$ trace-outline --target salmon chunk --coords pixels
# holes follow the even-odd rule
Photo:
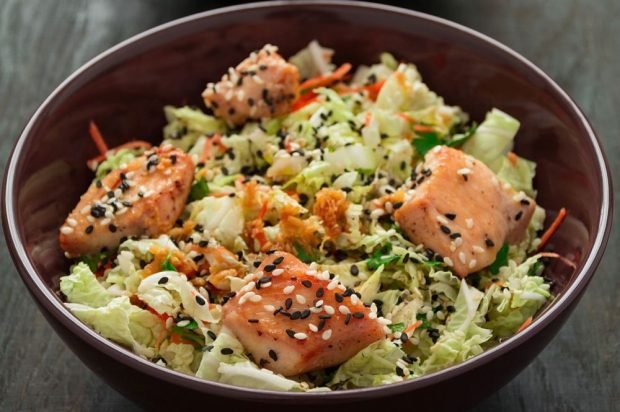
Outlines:
[[[193,178],[194,166],[189,155],[171,146],[153,148],[120,168],[112,171],[103,178],[92,183],[75,208],[69,215],[60,230],[59,241],[63,250],[73,257],[97,253],[106,248],[113,249],[119,244],[122,238],[141,235],[156,236],[170,230],[183,211]]]
[[[411,198],[393,214],[395,219],[412,242],[423,245],[444,257],[444,262],[462,277],[486,267],[494,261],[497,253],[504,243],[516,243],[522,240],[536,205],[534,200],[502,183],[486,165],[461,151],[444,146],[438,146],[427,154],[421,175]]]
[[[297,67],[284,60],[277,52],[277,48],[267,44],[260,51],[254,52],[234,69],[230,68],[218,83],[209,83],[202,95],[207,107],[211,108],[216,115],[226,120],[229,124],[240,125],[251,119],[256,120],[265,117],[274,117],[290,112],[291,105],[298,95],[299,81],[300,76]]]
[[[340,364],[371,343],[385,337],[384,327],[377,319],[376,313],[365,306],[353,290],[344,288],[337,280],[331,280],[326,272],[317,274],[293,256],[284,252],[275,252],[262,262],[257,273],[262,274],[256,281],[249,284],[223,307],[223,324],[232,330],[257,363],[266,368],[286,376],[291,376]]]

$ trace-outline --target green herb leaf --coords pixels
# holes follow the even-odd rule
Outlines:
[[[393,332],[402,332],[405,328],[405,326],[403,322],[398,322],[400,323],[396,323],[388,325],[388,328]]]
[[[437,132],[416,132],[418,137],[413,139],[412,143],[418,153],[423,156],[434,147],[439,145],[444,144],[444,140],[441,138]]]
[[[539,269],[543,266],[542,262],[538,261],[536,261],[530,268],[528,271],[528,276],[537,276],[539,272]]]
[[[455,134],[452,136],[452,140],[446,143],[447,146],[452,147],[459,147],[463,144],[470,138],[473,136],[477,128],[477,124],[473,123],[464,133]]]
[[[209,186],[205,179],[202,177],[192,184],[189,196],[189,200],[190,202],[194,201],[199,200],[207,196],[210,192]]]
[[[508,254],[509,248],[508,244],[504,244],[497,253],[495,261],[490,265],[488,269],[490,273],[494,274],[498,273],[500,268],[507,265],[508,261]]]
[[[176,268],[170,261],[171,254],[169,253],[166,258],[161,264],[161,266],[160,266],[163,271],[175,271],[176,273],[177,269]]]
[[[429,329],[431,326],[427,318],[426,314],[423,314],[420,313],[416,314],[416,320],[418,320],[422,321],[422,324],[416,329]]]
[[[102,252],[91,255],[87,255],[80,257],[80,261],[87,264],[92,272],[95,273],[98,269],[101,262],[103,259],[107,258],[107,254],[103,252]]]
[[[397,261],[400,260],[400,256],[396,255],[388,255],[392,249],[392,243],[387,243],[380,249],[375,251],[371,257],[371,258],[366,261],[367,266],[369,270],[374,270],[378,269],[382,265],[388,265]]]
[[[180,336],[180,337],[193,343],[198,347],[202,347],[205,344],[204,337],[193,332],[185,327],[181,327],[174,325],[171,330],[174,333]]]
[[[423,261],[424,264],[430,267],[435,267],[443,264],[444,263],[439,261],[433,260]]]
[[[309,253],[305,251],[305,250],[299,243],[295,242],[293,245],[294,248],[297,256],[302,262],[306,263],[310,263],[316,260],[316,258]]]

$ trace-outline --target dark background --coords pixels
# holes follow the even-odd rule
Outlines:
[[[586,114],[599,134],[615,175],[619,172],[620,88],[617,78],[620,71],[620,0],[490,1],[407,1],[408,7],[452,20],[489,35],[519,52],[543,69],[568,92]],[[186,0],[164,1],[144,0],[0,0],[0,167],[4,168],[10,150],[21,129],[42,100],[66,77],[86,61],[113,45],[143,30],[185,15],[235,2]],[[620,321],[618,233],[614,230],[603,262],[576,311],[549,347],[516,379],[479,405],[478,411],[603,411],[620,409]],[[39,313],[13,267],[2,237],[0,241],[0,364],[0,411],[37,410],[133,411],[139,409],[115,392],[88,370],[60,341]],[[415,411],[415,398],[408,407]]]

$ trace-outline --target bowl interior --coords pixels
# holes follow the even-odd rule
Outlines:
[[[289,56],[313,39],[336,50],[336,63],[372,64],[382,51],[390,51],[400,59],[417,65],[426,83],[449,103],[459,105],[477,121],[482,120],[486,111],[496,107],[518,118],[522,124],[514,151],[538,163],[536,183],[539,204],[552,212],[566,206],[570,217],[553,239],[552,248],[575,261],[580,269],[593,247],[601,219],[605,185],[595,147],[588,136],[588,130],[570,102],[540,73],[492,42],[486,42],[467,32],[448,27],[436,21],[391,12],[344,6],[291,5],[267,8],[245,9],[234,14],[186,20],[181,27],[161,29],[108,53],[95,64],[85,67],[51,98],[23,137],[15,165],[15,179],[11,183],[13,209],[19,237],[37,274],[49,288],[56,289],[58,276],[69,268],[57,242],[58,229],[93,177],[84,162],[98,153],[88,136],[88,122],[94,119],[111,146],[136,138],[159,142],[165,121],[162,109],[166,104],[202,106],[200,94],[207,82],[217,80],[225,70],[265,43],[278,45],[283,56]],[[554,292],[560,296],[570,284],[573,271],[556,264],[548,268],[547,275],[554,280]]]

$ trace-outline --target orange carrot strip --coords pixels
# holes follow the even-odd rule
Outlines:
[[[91,120],[89,124],[89,133],[92,139],[95,144],[101,155],[105,155],[107,153],[108,149],[107,145],[104,139],[95,123]]]
[[[414,128],[414,131],[419,132],[434,132],[435,130],[433,126],[420,124],[415,124],[413,128]]]
[[[541,237],[541,241],[537,248],[537,252],[543,249],[546,245],[550,239],[565,219],[567,215],[567,211],[565,208],[561,208],[556,218],[555,219]]]
[[[526,319],[523,323],[518,329],[516,333],[518,333],[522,331],[530,325],[533,321],[533,317],[531,315],[530,317]]]
[[[267,212],[268,208],[268,201],[265,201],[262,206],[261,210],[258,217],[260,219],[258,220],[263,220],[263,219]]]
[[[404,330],[404,333],[409,334],[416,330],[423,322],[420,320],[414,323]]]
[[[300,90],[308,90],[328,85],[337,81],[341,79],[351,70],[352,66],[350,63],[345,63],[337,69],[331,73],[330,73],[312,78],[305,81],[300,85]]]
[[[318,96],[313,92],[311,91],[301,96],[292,104],[291,111],[294,112],[301,109],[306,106],[312,103],[318,99]]]
[[[565,257],[553,252],[542,252],[535,255],[537,256],[558,259],[567,265],[574,269],[576,269],[576,264],[572,261]]]
[[[512,166],[516,166],[518,161],[518,157],[517,156],[514,152],[510,151],[507,155],[508,160],[511,162]]]

